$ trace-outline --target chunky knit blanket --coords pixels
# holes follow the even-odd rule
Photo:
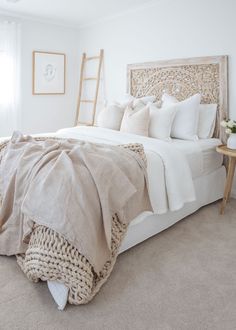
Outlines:
[[[120,222],[116,213],[112,218],[112,230],[111,253],[111,258],[105,263],[103,268],[99,274],[95,273],[93,267],[85,257],[61,235],[49,228],[39,225],[35,225],[25,254],[17,255],[17,261],[25,275],[33,282],[52,280],[62,283],[69,288],[68,303],[77,305],[88,303],[95,295],[106,281],[111,273],[117,258],[120,246],[128,228],[128,225]],[[121,146],[130,150],[139,155],[146,165],[146,157],[142,145],[138,144],[131,144]],[[0,144],[0,160],[6,146],[7,142]],[[48,138],[38,138],[39,142]]]

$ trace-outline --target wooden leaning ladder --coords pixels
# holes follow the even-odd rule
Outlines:
[[[104,54],[104,50],[102,49],[101,48],[99,56],[87,57],[86,53],[83,53],[82,57],[81,68],[80,77],[79,90],[77,108],[75,123],[75,127],[76,126],[80,124],[84,124],[93,126],[94,125],[98,96],[100,81],[102,65]],[[92,123],[79,122],[79,118],[80,112],[82,102],[83,103],[89,103],[93,104],[92,117]],[[83,85],[84,81],[96,81],[95,95],[94,99],[91,100],[87,99],[82,99],[81,96],[82,98]],[[90,61],[93,60],[99,60],[98,65],[97,76],[95,77],[84,77],[84,71],[86,62]]]

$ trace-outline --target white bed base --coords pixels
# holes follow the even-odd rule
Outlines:
[[[186,204],[181,210],[173,212],[168,212],[162,215],[152,214],[148,211],[143,213],[132,221],[128,229],[126,236],[123,241],[119,253],[121,253],[136,245],[157,234],[173,225],[177,222],[196,211],[203,206],[209,204],[222,198],[223,196],[223,189],[226,176],[226,172],[225,167],[222,167],[208,175],[196,178],[194,183],[196,194],[196,201]],[[59,310],[63,310],[67,304],[68,290],[66,286],[55,281],[48,281],[48,287],[57,305]]]

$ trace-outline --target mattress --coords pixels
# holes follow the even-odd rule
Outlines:
[[[202,139],[195,141],[190,141],[175,139],[172,140],[172,143],[183,152],[186,156],[190,167],[192,172],[193,179],[198,178],[196,177],[207,175],[221,167],[223,162],[223,156],[216,151],[216,147],[220,145],[221,141],[215,138],[209,139]],[[201,158],[199,160],[199,153],[201,154]],[[199,150],[196,152],[197,148]]]

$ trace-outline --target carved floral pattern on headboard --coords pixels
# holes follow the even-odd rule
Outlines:
[[[211,57],[184,59],[178,60],[153,62],[153,63],[134,64],[128,65],[128,91],[132,96],[141,97],[147,95],[155,95],[157,100],[161,100],[162,94],[165,92],[176,97],[180,101],[185,99],[197,93],[202,93],[201,103],[217,103],[218,105],[216,125],[214,135],[216,137],[220,137],[224,140],[223,132],[220,128],[219,122],[228,115],[227,103],[227,56],[218,56],[216,57]]]

